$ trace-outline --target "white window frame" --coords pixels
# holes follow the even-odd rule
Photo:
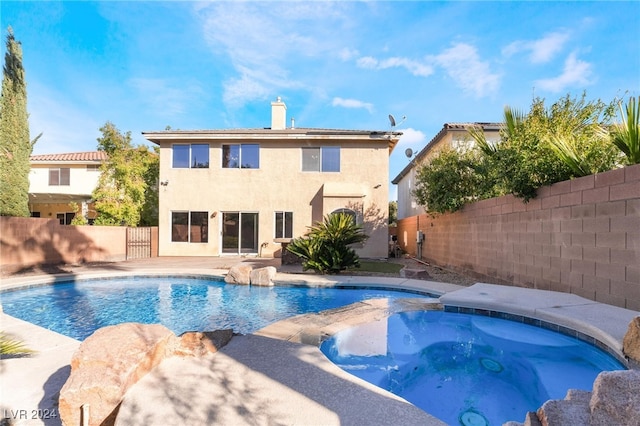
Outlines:
[[[293,217],[294,211],[279,210],[274,212],[274,238],[280,239],[284,239],[293,238],[293,225],[294,221]],[[278,235],[278,222],[277,217],[278,213],[282,215],[282,221],[283,227],[281,236]],[[291,236],[286,236],[287,224],[287,220],[286,218],[287,214],[291,214],[290,220]]]
[[[336,173],[340,173],[341,169],[341,152],[342,150],[340,146],[330,145],[325,146],[309,147],[302,147],[301,160],[301,168],[302,172],[307,172]],[[324,149],[336,149],[338,153],[338,170],[324,170],[323,163]],[[309,169],[305,169],[305,152],[310,152],[313,150],[317,150],[318,154],[318,168],[313,170]]]

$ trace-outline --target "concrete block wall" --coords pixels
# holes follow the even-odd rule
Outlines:
[[[424,260],[476,276],[480,280],[517,286],[574,293],[589,299],[633,310],[640,310],[640,164],[603,173],[561,182],[539,189],[537,197],[526,203],[512,196],[504,196],[474,203],[455,213],[433,217],[422,215],[398,220],[398,242],[404,250],[413,255],[417,254],[416,233],[418,229],[425,233],[422,255]]]

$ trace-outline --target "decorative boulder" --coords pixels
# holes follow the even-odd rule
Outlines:
[[[599,374],[594,383],[593,391],[590,403],[591,415],[589,424],[592,426],[599,426],[640,424],[640,371],[636,370],[620,370],[618,371],[606,371]]]
[[[215,353],[229,342],[233,336],[233,329],[225,329],[211,332],[185,332],[180,337],[180,345],[176,351],[176,355],[183,356],[190,356],[201,357],[205,356],[209,353]]]
[[[625,355],[627,357],[635,363],[640,363],[640,317],[635,317],[629,324],[628,329],[623,339],[623,352]]]
[[[125,323],[101,328],[81,343],[71,360],[71,371],[70,376],[60,392],[59,405],[59,414],[63,425],[80,425],[83,420],[89,425],[111,425],[115,420],[120,402],[128,389],[164,359],[174,354],[180,340],[167,328],[159,324]],[[82,405],[88,405],[88,419],[81,418]]]
[[[249,285],[251,281],[252,266],[242,264],[238,264],[231,267],[228,272],[224,279],[226,283],[234,284]]]
[[[258,286],[274,286],[273,279],[275,278],[277,271],[275,267],[271,266],[260,268],[252,270],[250,278],[251,282],[251,285]]]

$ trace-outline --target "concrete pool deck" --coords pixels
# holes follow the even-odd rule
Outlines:
[[[175,357],[165,361],[133,387],[121,418],[124,424],[378,424],[439,425],[443,423],[400,398],[350,375],[329,362],[316,346],[297,342],[315,343],[315,336],[327,332],[316,324],[308,324],[296,317],[270,325],[252,335],[234,337],[229,344],[210,357],[201,361]],[[347,284],[379,284],[389,288],[407,288],[441,295],[439,302],[449,307],[506,313],[516,318],[524,317],[570,329],[605,345],[622,358],[622,341],[630,321],[640,313],[595,302],[570,294],[484,284],[465,287],[438,282],[385,277],[300,275],[294,269],[280,268],[278,259],[200,258],[156,258],[101,266],[75,267],[63,275],[33,275],[3,278],[0,284],[1,290],[79,278],[138,274],[143,275],[190,274],[223,276],[227,268],[241,261],[252,262],[253,266],[278,266],[276,281],[287,283],[311,282],[318,285]],[[30,357],[3,359],[0,363],[0,407],[3,417],[13,417],[16,425],[59,425],[59,417],[41,418],[57,408],[57,394],[69,375],[69,360],[81,342],[0,313],[0,329],[23,341],[38,353]],[[358,311],[340,317],[344,327],[352,322]]]

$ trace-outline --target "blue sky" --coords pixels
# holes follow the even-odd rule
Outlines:
[[[22,44],[26,74],[31,135],[44,134],[33,149],[35,154],[96,150],[99,128],[109,120],[123,132],[130,131],[135,144],[147,143],[140,132],[166,129],[210,129],[270,127],[270,102],[280,95],[286,103],[288,118],[295,117],[296,127],[390,130],[388,115],[393,113],[399,123],[396,129],[406,133],[391,157],[390,181],[406,166],[405,148],[420,149],[448,122],[501,121],[504,105],[528,111],[533,96],[544,98],[548,104],[568,94],[579,95],[586,90],[588,98],[609,102],[618,97],[640,94],[640,2],[519,2],[343,1],[279,2],[25,1],[1,0],[2,58],[8,25]],[[390,199],[395,199],[395,188],[391,185]]]

